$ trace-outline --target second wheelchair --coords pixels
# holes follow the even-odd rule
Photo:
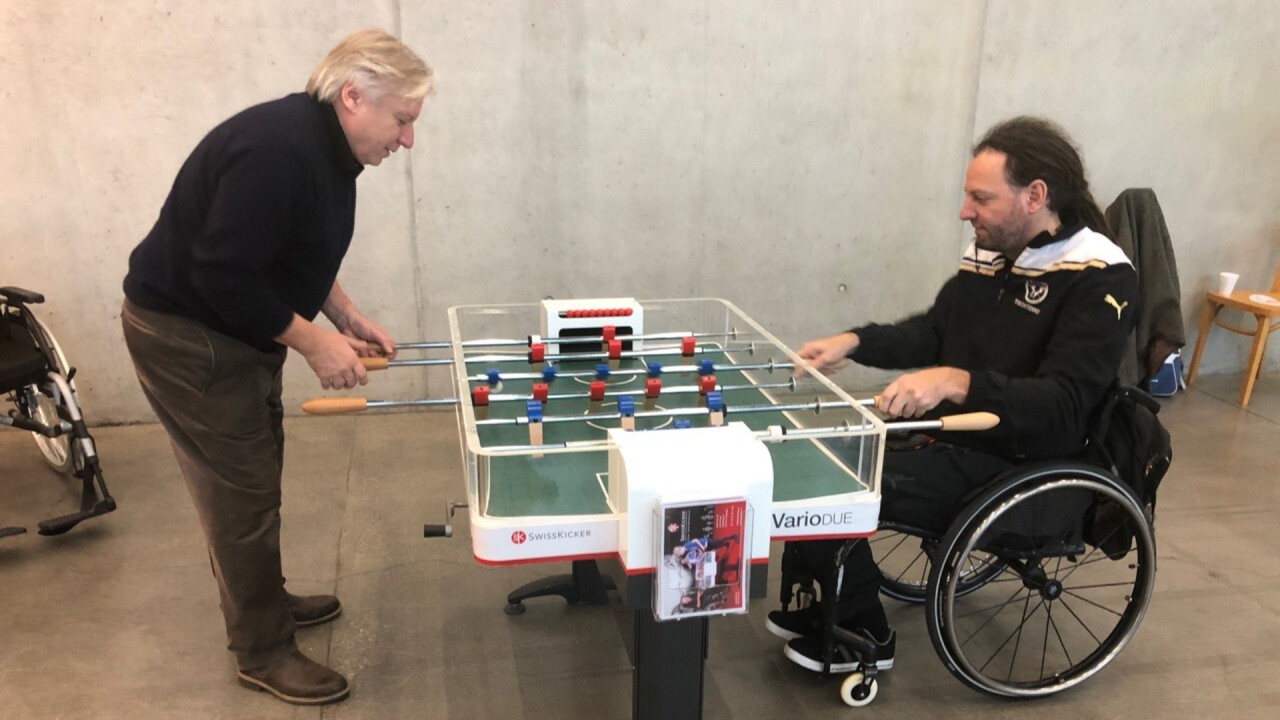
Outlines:
[[[0,413],[0,425],[30,432],[44,458],[54,470],[80,479],[80,507],[78,511],[38,521],[38,532],[42,535],[57,535],[67,532],[81,522],[114,511],[117,505],[106,487],[94,441],[87,428],[78,403],[74,378],[75,373],[54,336],[28,307],[45,301],[43,295],[17,287],[1,287],[0,292],[0,400],[6,400],[10,407],[6,413]],[[0,538],[26,533],[22,526],[0,527]]]

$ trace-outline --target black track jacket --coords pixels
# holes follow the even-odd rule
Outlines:
[[[941,288],[931,309],[891,325],[872,324],[854,329],[861,342],[850,358],[863,365],[889,369],[948,366],[970,371],[972,380],[966,402],[959,406],[946,401],[927,416],[934,417],[958,412],[991,411],[1002,418],[996,429],[974,433],[939,433],[940,439],[1016,460],[1070,457],[1082,448],[1090,416],[1114,378],[1136,317],[1136,274],[1125,254],[1105,236],[1080,225],[1062,228],[1057,235],[1043,233],[1036,237],[1013,263],[999,253],[981,250],[972,243],[963,256],[959,272]]]

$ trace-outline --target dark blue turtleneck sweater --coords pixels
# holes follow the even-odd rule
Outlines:
[[[313,320],[328,296],[352,237],[356,196],[355,180],[363,168],[354,157],[332,106],[300,93],[246,109],[213,129],[197,146],[182,167],[150,233],[131,254],[123,288],[127,297],[142,308],[189,317],[265,351],[277,346],[273,339],[286,329],[294,313]]]

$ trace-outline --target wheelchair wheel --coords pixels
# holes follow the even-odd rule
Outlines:
[[[910,603],[924,603],[928,596],[927,589],[932,567],[931,556],[936,552],[937,540],[918,530],[886,522],[869,542],[881,575],[881,594],[898,601]],[[976,552],[971,554],[961,569],[961,576],[957,591],[960,596],[973,591],[1001,573],[1003,567],[998,558],[988,553]]]
[[[841,682],[840,695],[843,702],[850,707],[861,707],[870,704],[875,698],[878,693],[878,682],[874,677],[868,681],[862,672],[856,672],[849,675]]]
[[[1084,681],[1112,661],[1135,634],[1150,600],[1154,581],[1156,554],[1152,528],[1142,508],[1127,487],[1105,472],[1082,465],[1056,464],[1023,473],[980,496],[963,511],[940,542],[930,583],[925,615],[934,647],[951,673],[971,688],[998,696],[1024,698],[1051,695]],[[999,576],[961,596],[962,567],[973,552],[993,552],[1003,563]],[[1086,545],[1082,519],[1100,499],[1121,509],[1113,515],[1107,537],[1090,539],[1098,546]],[[1105,552],[1099,548],[1129,534],[1128,550]],[[1033,538],[1010,530],[1016,527],[1049,527]],[[1055,513],[1070,520],[1045,523]]]
[[[50,438],[38,433],[32,434],[43,456],[50,466],[59,473],[72,474],[76,469],[76,455],[70,435],[65,434],[55,438]],[[32,419],[47,425],[56,425],[65,414],[59,412],[61,404],[67,401],[54,400],[58,390],[50,388],[48,393],[35,386],[29,386],[27,412]],[[70,367],[62,350],[56,339],[44,324],[32,314],[26,315],[34,325],[32,329],[40,333],[53,356],[54,369],[69,379]],[[68,379],[68,384],[74,395],[75,391],[74,380]]]

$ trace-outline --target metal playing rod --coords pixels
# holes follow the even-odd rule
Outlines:
[[[601,360],[613,359],[608,352],[593,352],[591,353],[549,353],[544,356],[544,362],[558,361],[563,362]],[[624,351],[619,353],[619,358],[624,359],[664,356],[684,355],[680,347],[667,347],[646,349],[642,351]],[[465,358],[467,363],[530,363],[527,355],[479,355]],[[753,356],[755,348],[753,343],[745,348],[737,349],[706,345],[697,346],[694,350],[694,355],[723,354],[733,352],[744,352]]]
[[[454,360],[450,358],[390,360],[384,357],[367,357],[360,360],[366,370],[373,371],[397,367],[454,365]],[[466,362],[487,364],[506,363],[528,363],[528,355],[481,355],[464,358]],[[591,353],[548,354],[543,358],[543,362],[562,361],[612,360],[608,353]],[[620,358],[642,358],[648,356],[671,356],[684,353],[680,348],[669,347],[652,349],[644,351],[627,351],[620,353]],[[710,346],[701,346],[695,349],[695,354],[722,354],[745,351],[749,355],[754,355],[755,349],[753,342],[744,348],[721,348]]]
[[[794,369],[795,365],[791,363],[774,362],[771,358],[767,363],[749,364],[731,364],[717,365],[712,369],[717,372],[726,371],[766,370],[771,374],[775,369],[786,370]],[[699,372],[700,368],[695,365],[675,365],[661,368],[663,374],[679,374]],[[500,376],[500,380],[543,380],[542,373],[505,373]],[[647,370],[643,368],[611,370],[610,376],[624,376],[647,375]],[[558,372],[556,378],[595,377],[595,370],[581,371]],[[466,377],[467,381],[487,382],[487,377],[484,373]]]
[[[796,385],[793,377],[786,382],[754,385],[717,385],[714,389],[721,392],[768,389],[788,389],[794,391]],[[535,398],[532,394],[501,393],[489,395],[489,403],[502,402],[528,401]],[[702,393],[701,389],[695,385],[663,387],[661,395]],[[573,393],[548,393],[547,402],[554,400],[589,399],[591,395],[587,392],[577,392]],[[609,391],[604,393],[604,398],[611,398],[629,396],[638,397],[646,395],[645,389]]]
[[[843,401],[824,402],[815,398],[813,402],[770,405],[736,406],[726,408],[725,415],[729,417],[741,414],[761,412],[780,412],[810,410],[819,415],[823,409],[833,409],[848,408],[854,404]],[[566,415],[546,416],[541,420],[544,424],[606,420],[619,420],[622,416],[619,412],[612,413],[594,413],[579,415]],[[694,407],[690,408],[673,408],[664,410],[642,411],[634,413],[634,418],[649,418],[706,415],[711,411],[705,407]],[[530,422],[526,416],[511,418],[492,418],[476,421],[476,426],[526,425]],[[874,403],[874,399],[866,399],[855,403],[861,405],[869,405]]]
[[[999,424],[1000,418],[992,413],[976,412],[943,417],[938,420],[889,422],[885,423],[886,432],[912,432],[924,430],[977,431],[989,429]],[[846,423],[837,426],[799,429],[790,429],[774,426],[767,430],[754,432],[755,437],[764,442],[778,442],[798,438],[854,434],[865,429]],[[534,445],[510,445],[486,447],[486,451],[496,453],[516,453],[563,449],[605,449],[611,443],[606,439]]]
[[[421,359],[389,360],[384,357],[368,357],[361,358],[361,362],[364,366],[366,370],[382,370],[391,367],[425,366],[453,365],[455,361],[451,358],[439,359]]]
[[[624,335],[616,335],[615,339],[625,341],[675,339],[690,337],[697,339],[710,338],[724,338],[737,339],[738,333],[735,327],[730,332],[714,333],[697,333],[680,331],[670,332]],[[461,347],[529,347],[532,336],[523,340],[503,338],[481,339],[461,342]],[[398,349],[445,349],[453,347],[450,341],[415,341],[395,344]],[[596,336],[541,338],[540,342],[547,344],[567,344],[604,342],[604,336]]]
[[[362,412],[368,409],[377,409],[403,407],[455,405],[459,402],[456,398],[426,399],[397,401],[371,400],[355,397],[330,397],[326,398],[315,398],[305,401],[302,405],[303,411],[312,414],[326,415]]]
[[[316,398],[303,403],[303,411],[313,414],[337,414],[384,408],[457,405],[457,398],[447,398],[395,401],[369,400],[365,398]],[[991,413],[978,412],[949,416],[939,420],[899,421],[886,423],[886,430],[902,432],[938,429],[954,431],[981,430],[994,427],[1000,419]],[[726,409],[726,415],[775,411],[781,412],[810,410],[819,415],[823,409],[845,409],[855,404],[865,407],[877,405],[877,397],[858,399],[853,403],[842,401],[823,402],[816,398],[813,402],[772,405],[740,406]],[[650,418],[705,415],[711,412],[707,407],[696,407],[634,412],[634,418]],[[621,419],[621,412],[563,416],[549,416],[542,419],[542,423],[555,423]],[[512,418],[495,418],[476,421],[476,426],[529,425],[527,416]],[[805,429],[792,431],[792,434],[826,434],[830,429]]]
[[[356,397],[311,398],[303,403],[302,409],[309,414],[339,414],[387,408],[456,405],[459,399],[451,398],[408,400],[372,400]],[[726,414],[770,411],[813,410],[816,414],[827,408],[849,408],[850,404],[843,401],[823,402],[816,398],[810,403],[730,407]],[[614,412],[567,416],[547,416],[541,422],[550,423],[618,419],[622,414]],[[634,417],[641,418],[708,414],[709,410],[703,407],[636,412]],[[513,418],[501,418],[478,420],[476,426],[503,425],[528,425],[527,416]],[[866,398],[855,402],[859,405],[868,407],[876,405],[876,398]],[[745,388],[759,388],[765,386],[741,386]],[[523,400],[528,400],[530,396],[518,396]],[[777,385],[788,386],[792,383],[780,383]],[[490,396],[491,403],[495,396]],[[580,398],[584,395],[573,395]]]
[[[366,370],[374,371],[397,367],[454,365],[453,358],[390,360],[384,357],[367,357],[360,360]],[[607,360],[612,359],[608,353],[580,353],[546,354],[542,362],[568,361]],[[524,355],[480,355],[465,358],[465,362],[486,364],[507,363],[529,363],[528,357]],[[620,354],[620,358],[642,358],[648,356],[671,356],[684,354],[680,348],[658,348],[642,351],[625,351]],[[744,351],[749,355],[754,355],[755,349],[753,343],[745,348],[722,348],[711,346],[701,346],[695,349],[695,354],[721,354]]]

